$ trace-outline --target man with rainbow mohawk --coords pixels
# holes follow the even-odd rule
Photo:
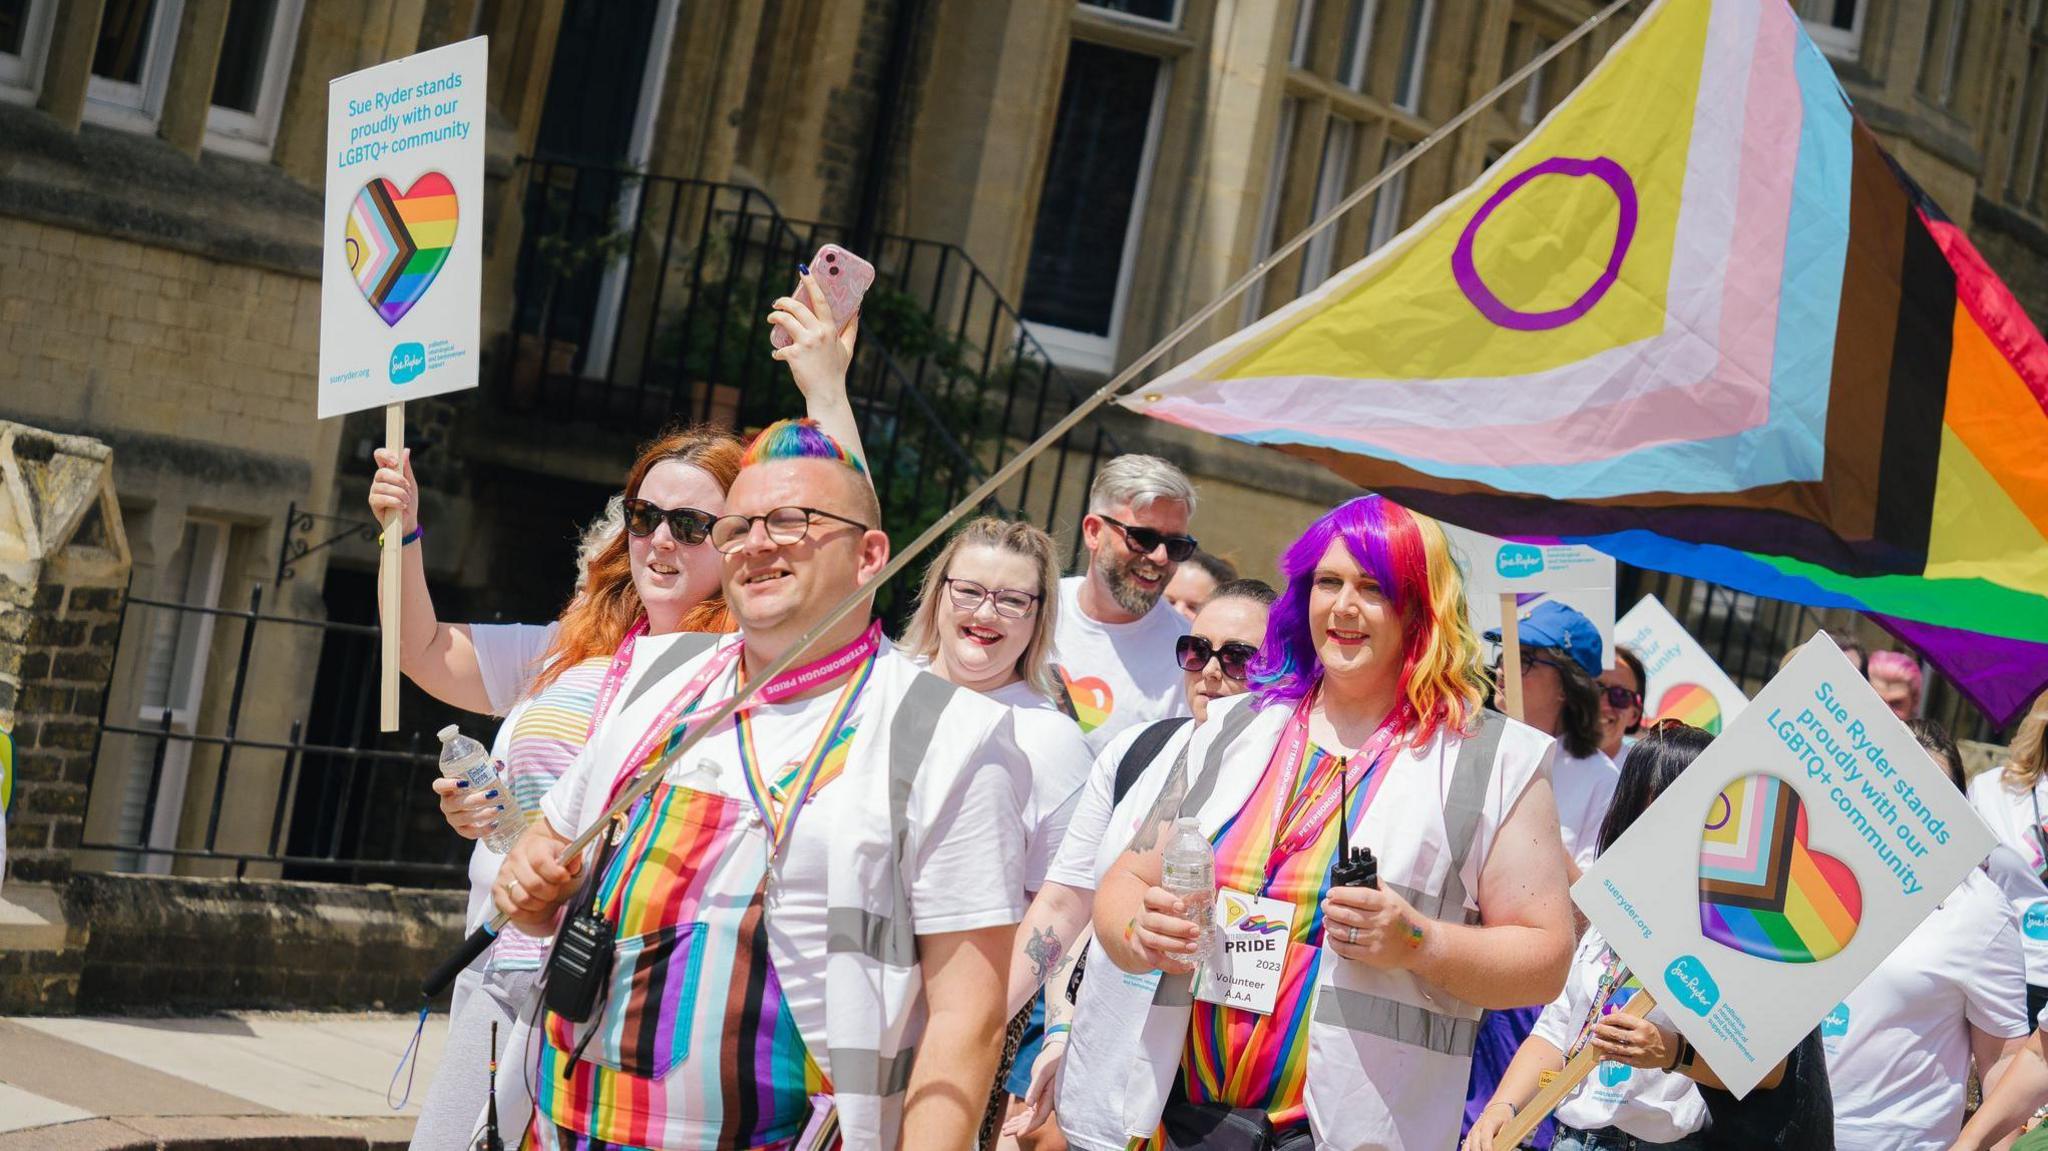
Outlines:
[[[530,1074],[536,1086],[535,1147],[590,1150],[808,1147],[835,1123],[847,1149],[970,1146],[1002,1047],[1007,946],[1024,910],[1026,848],[1022,810],[1032,773],[1015,744],[1010,710],[925,672],[893,648],[866,611],[852,614],[761,690],[727,730],[712,730],[591,852],[566,868],[553,862],[570,838],[601,817],[611,798],[688,729],[784,655],[842,599],[869,585],[890,556],[874,492],[858,459],[813,422],[787,420],[765,429],[750,447],[709,540],[724,557],[723,586],[739,635],[646,638],[598,736],[542,804],[543,814],[504,867],[495,901],[525,928],[552,933],[562,910],[605,917],[618,939],[608,978],[586,1023],[548,1011],[508,1074]]]

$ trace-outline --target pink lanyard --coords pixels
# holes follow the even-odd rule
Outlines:
[[[608,803],[629,780],[637,776],[656,743],[681,737],[683,731],[675,725],[688,712],[716,712],[732,697],[699,708],[698,702],[713,680],[730,668],[743,649],[743,641],[716,652],[699,672],[665,705],[631,749],[607,799]],[[827,683],[878,653],[882,627],[877,619],[857,640],[819,659],[779,675],[761,688],[741,710],[773,704],[822,683]]]
[[[649,630],[649,621],[643,614],[633,624],[617,646],[599,688],[586,732],[586,744],[609,709],[631,667],[637,639]]]
[[[1274,842],[1267,863],[1267,876],[1286,858],[1307,848],[1319,835],[1342,794],[1326,777],[1321,787],[1309,787],[1312,781],[1299,778],[1306,764],[1310,712],[1319,692],[1310,692],[1298,704],[1266,770],[1284,769],[1293,785],[1276,794],[1274,818]],[[1355,793],[1361,781],[1375,774],[1402,728],[1407,709],[1405,703],[1395,708],[1354,755],[1340,758],[1339,770],[1347,775],[1347,788]]]

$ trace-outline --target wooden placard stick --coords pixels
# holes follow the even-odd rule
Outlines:
[[[380,732],[395,732],[399,725],[398,710],[400,646],[400,618],[402,610],[402,541],[404,533],[402,512],[394,510],[382,527],[379,585],[381,632]],[[403,402],[385,405],[385,436],[387,449],[402,456],[404,448],[404,425]]]
[[[1520,722],[1524,717],[1518,610],[1515,592],[1500,593],[1503,689],[1506,712],[1512,718]]]
[[[1595,1068],[1604,1059],[1599,1051],[1588,1042],[1565,1066],[1538,1091],[1536,1095],[1507,1122],[1495,1136],[1495,1147],[1500,1148],[1517,1148],[1535,1129]],[[1637,1017],[1646,1016],[1655,1003],[1648,991],[1638,990],[1616,1011]]]

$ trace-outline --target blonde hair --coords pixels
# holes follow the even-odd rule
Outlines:
[[[2010,759],[2003,769],[2004,783],[2015,790],[2031,790],[2048,770],[2048,691],[2044,691],[2033,702],[2028,712],[2019,722],[2009,748]]]
[[[1028,523],[984,515],[964,525],[927,566],[914,609],[905,629],[900,646],[914,658],[936,659],[940,635],[939,614],[946,601],[945,584],[953,560],[964,547],[983,546],[1023,557],[1033,563],[1039,578],[1038,604],[1031,621],[1032,635],[1016,662],[1016,671],[1034,690],[1049,699],[1057,698],[1050,661],[1056,625],[1059,568],[1054,541],[1046,532]]]

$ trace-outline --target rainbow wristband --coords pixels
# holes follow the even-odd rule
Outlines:
[[[1044,1038],[1048,1040],[1056,1036],[1069,1032],[1072,1024],[1066,1023],[1048,1024],[1044,1029]]]
[[[415,543],[422,539],[424,535],[423,525],[416,525],[413,530],[401,537],[401,547]],[[385,538],[384,534],[380,533],[377,538],[377,545],[380,549],[384,546]]]

